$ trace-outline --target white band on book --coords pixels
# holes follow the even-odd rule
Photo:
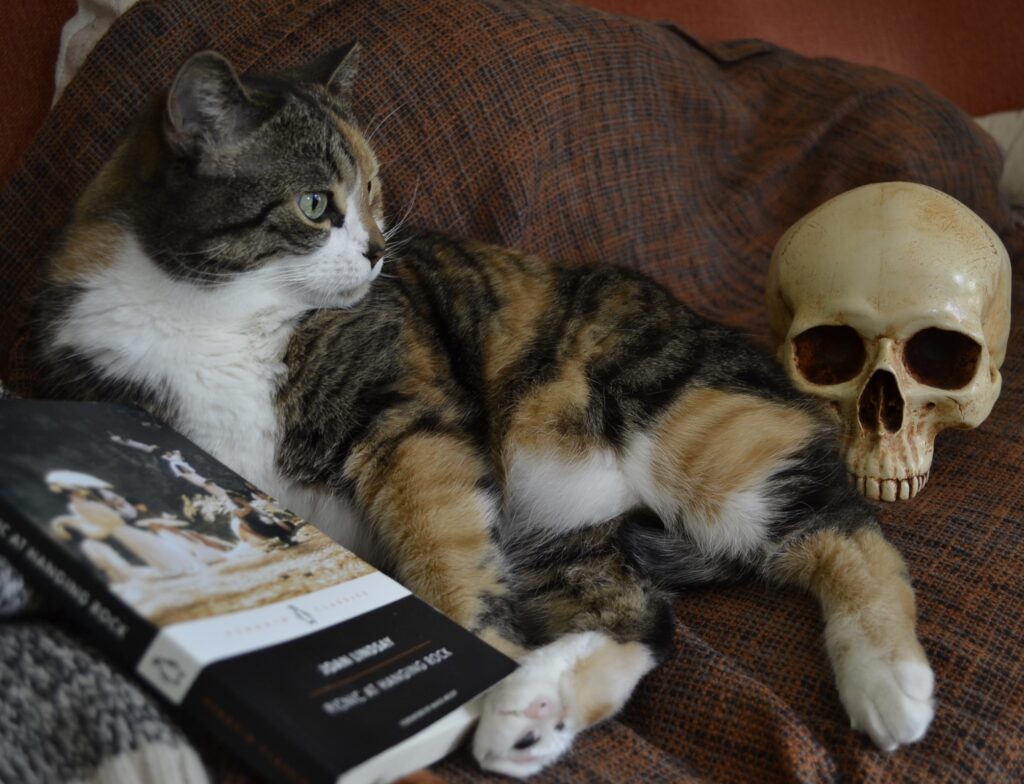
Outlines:
[[[150,645],[137,666],[137,673],[175,704],[180,704],[203,668],[213,662],[293,640],[325,629],[410,595],[408,590],[380,572],[374,572],[322,590],[256,608],[203,619],[173,624],[162,629]]]

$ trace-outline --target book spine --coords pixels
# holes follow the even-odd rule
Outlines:
[[[98,646],[121,663],[133,669],[155,636],[157,630],[116,598],[102,582],[93,575],[85,565],[77,562],[57,543],[10,508],[0,498],[0,553],[6,555],[12,564],[25,575],[29,583],[50,595],[61,608],[73,608],[66,612],[70,619],[89,633]]]

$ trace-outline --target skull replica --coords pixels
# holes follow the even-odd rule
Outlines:
[[[998,397],[1009,326],[1011,269],[1007,251],[993,231],[972,211],[948,195],[920,184],[895,182],[867,185],[839,195],[808,214],[790,228],[775,247],[769,272],[768,307],[779,358],[799,389],[829,401],[842,421],[845,464],[865,497],[890,501],[909,499],[918,493],[929,478],[935,436],[945,427],[975,428],[986,418]]]

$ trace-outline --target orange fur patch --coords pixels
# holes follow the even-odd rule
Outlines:
[[[508,251],[493,251],[487,248],[475,248],[484,261],[496,294],[502,306],[494,315],[488,327],[484,350],[485,361],[484,374],[488,388],[497,389],[502,379],[536,337],[538,321],[550,306],[552,295],[552,287],[547,265],[532,257],[516,257],[529,268],[526,275],[508,258]]]
[[[779,557],[774,574],[782,580],[794,583],[808,590],[819,599],[826,621],[847,618],[854,618],[868,639],[877,646],[909,646],[915,651],[919,649],[914,633],[916,606],[913,591],[907,579],[905,563],[899,554],[878,531],[870,528],[861,528],[850,537],[830,529],[821,531],[802,540]]]
[[[637,642],[620,643],[610,639],[593,652],[576,663],[573,669],[574,698],[576,718],[579,727],[583,728],[603,720],[617,713],[629,698],[637,681],[653,667],[654,661],[646,646]]]
[[[56,283],[71,284],[92,272],[105,268],[113,263],[122,240],[122,230],[110,221],[81,222],[77,221],[71,225],[63,245],[51,262],[51,277]]]
[[[804,411],[745,394],[709,389],[697,389],[686,393],[673,405],[657,427],[654,472],[656,482],[707,519],[713,520],[729,497],[753,485],[771,472],[778,463],[794,453],[811,438],[817,426],[816,420]]]
[[[587,437],[574,423],[585,412],[589,398],[589,386],[582,367],[578,363],[568,361],[563,364],[559,378],[533,390],[521,399],[511,419],[503,447],[506,459],[517,450],[556,454],[568,460],[580,458],[586,455],[595,444],[594,439]]]
[[[358,495],[386,548],[401,566],[403,579],[413,591],[461,624],[471,626],[479,615],[483,595],[501,593],[487,526],[494,511],[476,486],[484,472],[479,457],[462,441],[447,435],[421,433],[406,437],[397,447],[388,469],[359,472]]]

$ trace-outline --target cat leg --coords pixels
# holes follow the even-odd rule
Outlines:
[[[515,776],[531,775],[565,754],[578,733],[612,715],[623,706],[641,678],[671,651],[674,617],[669,596],[635,569],[627,533],[646,512],[636,511],[603,524],[559,535],[521,530],[500,540],[507,555],[511,586],[504,613],[520,638],[536,648],[521,659],[520,669],[487,695],[472,749],[482,767]]]
[[[825,621],[825,640],[841,700],[854,728],[867,733],[878,747],[888,751],[922,738],[933,718],[934,675],[915,633],[916,614],[915,600],[903,559],[874,525],[866,524],[849,533],[827,528],[805,536],[772,560],[771,576],[807,589],[820,601]]]
[[[688,538],[721,577],[746,570],[809,589],[821,603],[826,621],[826,640],[841,699],[855,727],[866,732],[879,747],[887,750],[922,738],[932,718],[933,674],[915,634],[915,604],[903,561],[874,525],[871,510],[851,486],[839,458],[834,431],[805,404],[775,400],[744,393],[700,388],[683,393],[651,429],[634,437],[625,462],[629,477],[642,499],[666,521],[668,529]],[[669,582],[675,570],[683,583],[695,571],[663,561],[655,565]]]
[[[357,500],[397,578],[413,592],[464,627],[479,633],[488,600],[503,595],[502,560],[492,540],[492,530],[496,523],[500,502],[483,458],[467,439],[449,432],[418,431],[384,445],[372,443],[355,450],[348,467],[357,478],[355,486]],[[483,637],[510,653],[517,653],[518,648],[492,631]]]
[[[531,652],[522,659],[518,670],[502,682],[487,697],[473,742],[473,752],[482,768],[517,777],[525,777],[536,773],[567,752],[578,732],[620,711],[640,679],[656,665],[653,651],[642,642],[618,642],[601,630],[570,634]]]

